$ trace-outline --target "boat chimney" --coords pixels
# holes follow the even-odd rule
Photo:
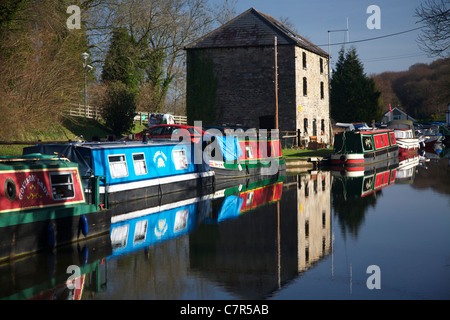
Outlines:
[[[375,130],[375,120],[372,120],[372,129]]]

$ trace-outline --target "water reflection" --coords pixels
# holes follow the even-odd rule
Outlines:
[[[43,252],[0,265],[0,280],[2,284],[0,288],[0,299],[9,300],[22,300],[26,299],[51,300],[67,299],[71,300],[80,299],[88,292],[93,294],[101,291],[106,282],[105,258],[111,254],[110,238],[106,236],[86,240],[82,245],[74,244],[61,247],[49,252]],[[78,267],[77,273],[67,271],[70,266]]]
[[[375,207],[377,200],[382,194],[382,189],[394,184],[396,180],[398,165],[398,161],[394,162],[384,162],[380,164],[375,168],[371,168],[365,171],[332,171],[333,181],[332,191],[333,197],[332,205],[335,215],[337,215],[342,234],[350,234],[357,237],[359,229],[364,221],[365,213],[369,207]]]
[[[68,298],[103,299],[262,299],[278,296],[294,285],[299,292],[298,280],[317,270],[319,265],[328,265],[333,252],[334,227],[340,229],[344,238],[348,234],[357,239],[371,209],[375,209],[391,191],[399,191],[394,186],[416,189],[430,189],[442,194],[449,194],[450,167],[446,158],[425,162],[416,157],[359,174],[335,171],[313,171],[296,175],[279,176],[271,179],[251,179],[224,181],[212,192],[203,194],[194,189],[187,193],[145,199],[112,208],[113,217],[110,236],[94,239],[82,245],[73,245],[0,266],[1,282],[0,299],[64,299]],[[67,266],[79,266],[83,285],[80,291],[68,290],[68,277]],[[354,253],[360,256],[368,252]]]
[[[290,176],[283,182],[250,191],[251,197],[247,191],[239,195],[244,205],[240,208],[246,208],[245,204],[248,199],[266,199],[238,218],[216,223],[203,223],[197,231],[189,235],[190,251],[190,267],[208,280],[218,284],[237,297],[243,299],[261,299],[271,295],[329,253],[331,244],[330,199],[330,172],[323,172],[307,176]],[[223,201],[217,202],[212,206],[220,211],[228,198]],[[284,201],[279,202],[281,192]]]

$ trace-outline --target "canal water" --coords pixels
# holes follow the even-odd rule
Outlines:
[[[130,299],[177,300],[223,299],[228,300],[256,299],[279,300],[318,299],[408,299],[450,299],[450,159],[436,157],[426,162],[417,162],[383,169],[360,176],[329,170],[290,172],[284,177],[227,182],[217,186],[213,193],[199,197],[186,194],[159,200],[157,204],[147,204],[148,208],[133,211],[141,214],[123,215],[113,220],[110,234],[87,242],[44,253],[0,266],[1,299],[43,299],[126,300]]]

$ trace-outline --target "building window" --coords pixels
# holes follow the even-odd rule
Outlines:
[[[324,99],[324,84],[322,80],[320,83],[320,98],[323,99]]]
[[[308,132],[308,119],[306,118],[304,118],[304,131],[306,135]]]
[[[303,68],[306,69],[307,67],[306,57],[306,53],[304,52],[302,52],[302,60]]]
[[[317,136],[317,128],[316,119],[313,119],[313,136]]]
[[[306,77],[303,77],[303,95],[306,96],[307,96],[307,81]]]
[[[325,120],[323,119],[321,119],[321,134],[323,135],[325,132]]]
[[[323,74],[323,60],[321,57],[319,61],[320,65],[320,73]]]

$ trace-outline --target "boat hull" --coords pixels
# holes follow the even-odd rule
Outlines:
[[[274,176],[278,175],[286,170],[286,165],[284,157],[279,159],[273,159],[267,162],[251,163],[252,161],[233,163],[227,163],[223,161],[209,161],[210,168],[214,171],[216,179],[220,180],[221,179],[239,178],[255,176]]]
[[[64,158],[39,154],[32,154],[21,157],[0,157],[0,260],[23,255],[77,241],[107,232],[110,226],[110,216],[107,211],[100,211],[97,203],[87,204],[77,163],[71,162]]]
[[[394,146],[382,150],[366,153],[345,154],[341,153],[331,155],[331,164],[333,169],[340,170],[338,169],[344,170],[343,169],[351,171],[363,171],[368,168],[366,167],[375,166],[388,160],[393,160],[395,163],[395,158],[398,164],[399,149],[398,146]]]
[[[108,210],[104,210],[97,212],[93,210],[92,206],[84,207],[72,207],[49,210],[45,209],[31,210],[17,213],[13,213],[20,219],[26,221],[32,220],[26,223],[12,223],[6,220],[13,220],[16,217],[4,217],[0,218],[1,227],[0,228],[0,261],[15,259],[19,257],[45,250],[50,250],[70,243],[84,241],[91,238],[106,234],[110,230],[111,222],[111,214]]]

